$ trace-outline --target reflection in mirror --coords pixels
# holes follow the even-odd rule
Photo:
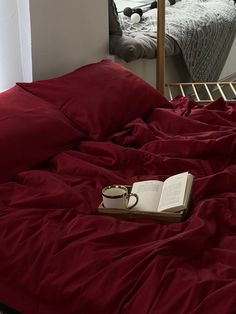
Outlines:
[[[117,8],[118,12],[120,12],[124,10],[125,8],[129,7],[134,8],[144,6],[149,4],[152,2],[149,0],[115,0],[115,1]]]
[[[235,36],[236,32],[236,6],[233,0],[219,0],[215,1],[209,0],[179,0],[173,1],[166,0],[165,15],[165,44],[166,66],[166,81],[205,82],[223,80],[236,80],[236,62],[235,58],[236,50]],[[138,63],[146,64],[145,60],[150,59],[154,60],[153,66],[149,64],[149,68],[155,69],[157,38],[157,10],[152,1],[144,0],[114,0],[116,1],[109,0],[110,4],[113,8],[110,12],[110,52],[115,55],[116,60],[129,68],[135,72],[140,66]],[[124,14],[124,10],[127,6],[133,9],[138,7],[142,10],[142,14],[132,12],[131,16]],[[120,32],[112,32],[112,21],[116,20]],[[135,13],[141,16],[131,19]],[[145,69],[140,72],[148,72]],[[183,60],[179,63],[180,58]],[[142,65],[142,69],[146,67]]]

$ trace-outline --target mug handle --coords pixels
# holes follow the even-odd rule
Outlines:
[[[130,209],[134,207],[135,205],[136,207],[136,203],[137,204],[139,199],[137,194],[135,193],[130,193],[129,195],[128,193],[128,198],[130,198],[132,196],[136,198],[136,201],[133,203],[135,204],[133,204],[126,208]]]

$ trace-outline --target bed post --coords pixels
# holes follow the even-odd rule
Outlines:
[[[156,72],[156,87],[163,95],[164,93],[165,73],[165,0],[158,0],[157,13],[157,51]]]

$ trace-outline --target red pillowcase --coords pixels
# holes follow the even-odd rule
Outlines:
[[[0,183],[9,180],[15,176],[18,172],[29,169],[61,151],[72,147],[82,135],[62,113],[43,100],[31,94],[16,85],[12,89],[0,94],[0,145],[1,149],[0,158]]]
[[[156,107],[165,106],[169,106],[169,102],[155,89],[147,83],[123,67],[108,60],[105,60],[98,63],[87,65],[73,72],[57,78],[29,83],[18,83],[18,85],[53,104],[65,114],[91,139],[102,139],[121,129],[125,124],[138,117],[143,116]]]

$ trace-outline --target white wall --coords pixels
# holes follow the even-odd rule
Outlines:
[[[30,0],[31,27],[32,29],[32,53],[33,75],[33,80],[44,79],[60,75],[75,69],[85,64],[98,61],[108,56],[108,8],[107,0]]]

